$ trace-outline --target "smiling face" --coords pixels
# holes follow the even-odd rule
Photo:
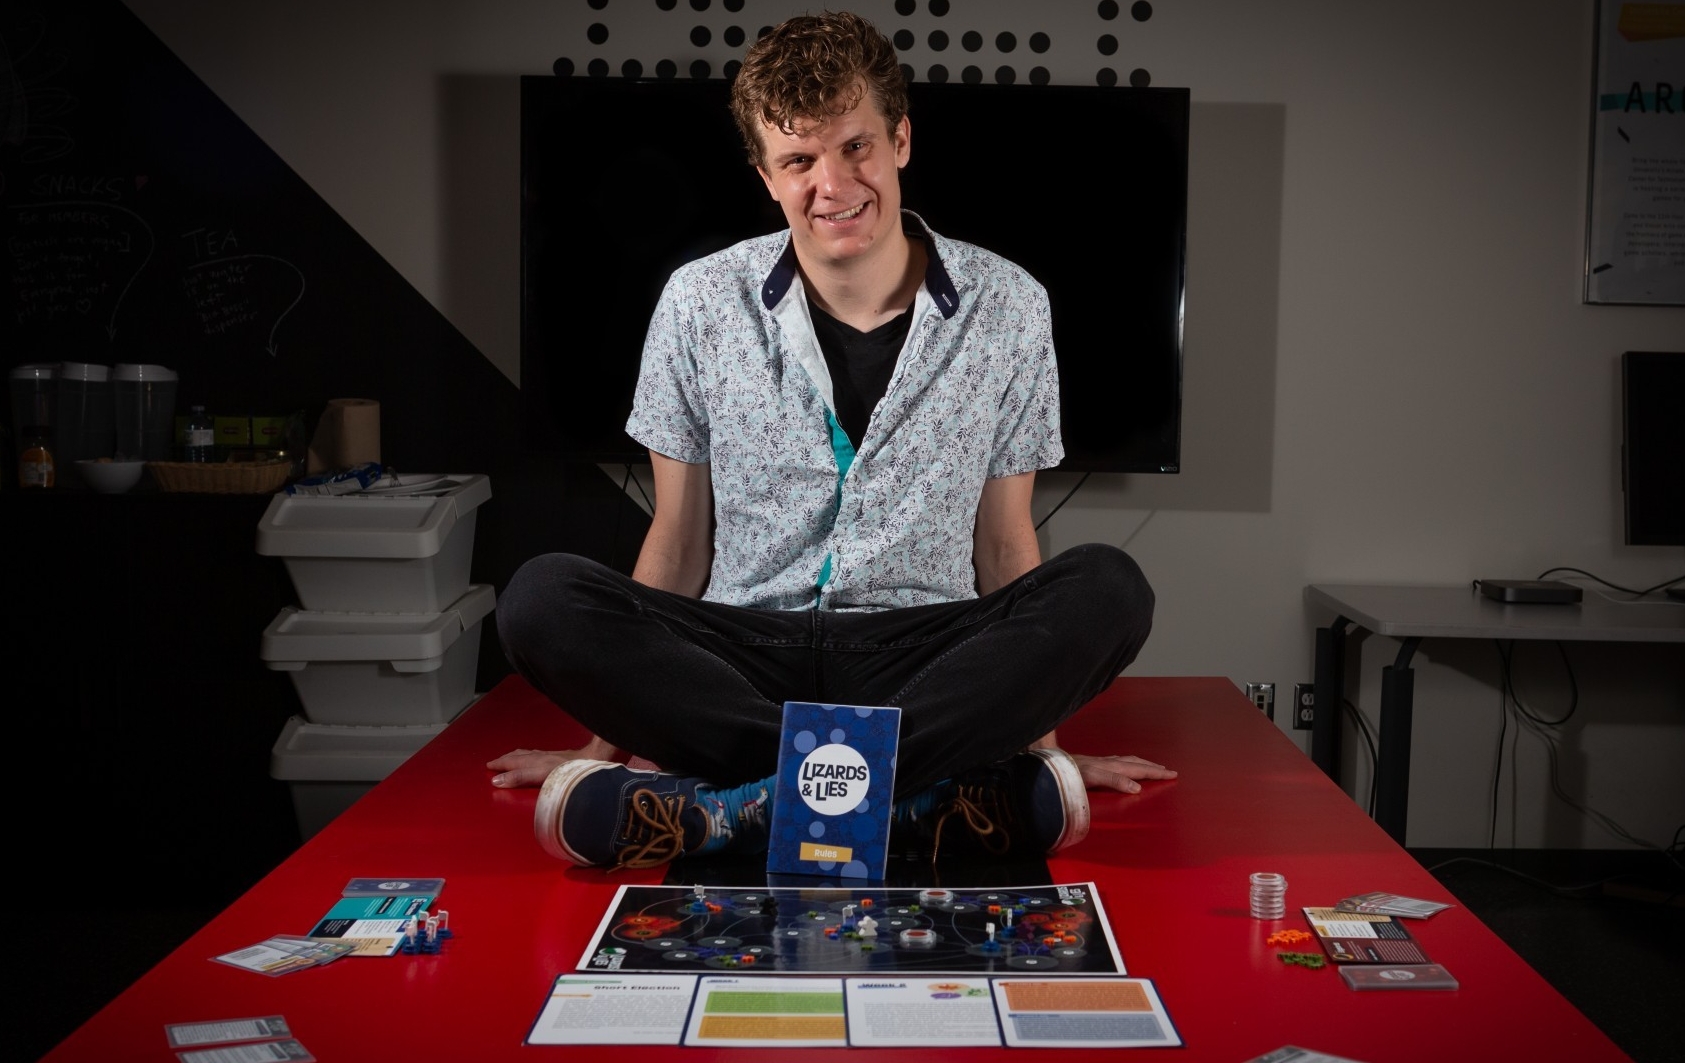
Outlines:
[[[855,108],[817,123],[806,123],[787,133],[764,121],[760,132],[763,160],[757,168],[772,198],[779,203],[792,231],[797,257],[805,270],[862,268],[875,262],[896,262],[905,245],[900,216],[899,170],[910,158],[910,123],[904,115],[892,127],[869,92],[864,92]]]

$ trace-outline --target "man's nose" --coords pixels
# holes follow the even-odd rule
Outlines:
[[[817,163],[819,190],[824,194],[831,195],[846,191],[854,181],[853,166],[846,160],[839,156],[828,154],[820,157]]]

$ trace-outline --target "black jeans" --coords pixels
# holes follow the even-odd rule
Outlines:
[[[591,560],[553,553],[530,560],[514,576],[497,604],[498,629],[508,659],[520,674],[595,735],[671,770],[730,785],[774,774],[783,703],[788,700],[899,707],[902,711],[895,792],[900,796],[1020,750],[1055,727],[1101,690],[1135,657],[1150,631],[1154,594],[1135,562],[1117,548],[1093,543],[1068,550],[984,598],[872,612],[760,610],[707,602],[652,589]]]

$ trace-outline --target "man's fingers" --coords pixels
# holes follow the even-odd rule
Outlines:
[[[1086,787],[1116,790],[1125,793],[1138,793],[1141,788],[1138,780],[1148,779],[1163,780],[1176,778],[1178,772],[1139,757],[1112,755],[1098,757],[1082,755],[1072,755],[1079,765]]]
[[[548,775],[556,766],[577,755],[577,751],[549,751],[519,749],[488,762],[487,768],[498,773],[491,778],[492,785],[500,788],[539,787]]]
[[[518,768],[494,776],[491,781],[494,786],[504,788],[536,787],[542,785],[548,774],[548,770],[529,768]]]
[[[488,762],[486,766],[490,770],[504,771],[517,767],[522,763],[526,757],[544,752],[542,751],[523,748],[518,748]]]

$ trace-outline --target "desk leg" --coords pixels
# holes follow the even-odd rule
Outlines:
[[[1376,769],[1376,822],[1401,846],[1405,845],[1413,706],[1413,672],[1410,662],[1420,640],[1419,636],[1403,639],[1395,664],[1382,669],[1381,704],[1378,732],[1378,763]]]
[[[1339,759],[1341,739],[1341,702],[1343,698],[1346,630],[1351,622],[1338,615],[1330,627],[1316,629],[1314,683],[1315,709],[1311,739],[1311,756],[1314,764],[1337,784],[1339,780]]]

